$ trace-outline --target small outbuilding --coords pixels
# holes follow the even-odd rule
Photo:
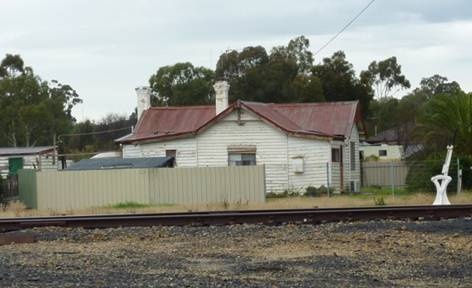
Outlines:
[[[56,158],[56,150],[54,146],[39,146],[37,147],[0,147],[0,173],[2,176],[9,175],[16,175],[18,170],[23,169],[34,169],[38,170],[47,169],[57,169]]]

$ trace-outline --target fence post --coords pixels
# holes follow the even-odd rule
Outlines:
[[[458,157],[457,160],[457,194],[459,194],[461,193],[462,183],[462,169],[460,169],[460,161]]]
[[[328,197],[330,197],[330,175],[329,162],[326,162],[326,170],[327,174],[326,172],[327,178],[327,189]]]
[[[394,175],[394,171],[393,162],[390,162],[390,176],[392,192],[393,200],[395,199],[395,192]]]

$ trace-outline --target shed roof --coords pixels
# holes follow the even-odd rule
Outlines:
[[[36,155],[48,153],[53,152],[55,148],[54,146],[39,146],[35,147],[0,147],[0,156],[19,156],[32,155]]]
[[[391,128],[380,132],[376,135],[369,137],[366,141],[370,143],[378,143],[399,144],[404,144],[402,145],[409,144],[411,141],[410,136],[416,127],[415,123],[410,122],[397,128]]]
[[[148,168],[172,167],[174,162],[174,157],[149,157],[145,158],[100,158],[84,159],[77,162],[73,164],[64,170],[93,170],[116,169]]]
[[[255,114],[270,124],[288,133],[303,136],[336,137],[347,137],[350,133],[352,127],[360,118],[358,101],[311,103],[287,104],[264,103],[241,101],[237,100],[225,110],[216,116],[215,106],[154,107],[144,111],[133,133],[115,141],[119,143],[127,143],[145,140],[156,140],[195,134],[221,119],[238,108],[247,110]]]

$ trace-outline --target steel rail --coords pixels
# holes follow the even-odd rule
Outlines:
[[[396,206],[345,208],[322,208],[300,209],[258,210],[205,211],[201,212],[168,213],[87,215],[81,216],[24,217],[14,218],[0,218],[0,231],[10,231],[36,227],[54,226],[67,227],[100,228],[109,228],[131,226],[152,226],[191,225],[195,226],[216,225],[247,224],[257,224],[276,225],[284,223],[296,223],[314,224],[339,221],[351,221],[385,219],[440,219],[464,217],[472,217],[472,205],[451,205],[437,206],[426,205],[422,206]]]

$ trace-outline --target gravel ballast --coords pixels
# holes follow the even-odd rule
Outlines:
[[[0,287],[393,287],[472,287],[472,218],[435,221],[378,221],[313,225],[283,225],[279,226],[245,225],[201,227],[143,227],[87,230],[76,228],[39,228],[23,231],[36,234],[37,243],[0,245]]]

